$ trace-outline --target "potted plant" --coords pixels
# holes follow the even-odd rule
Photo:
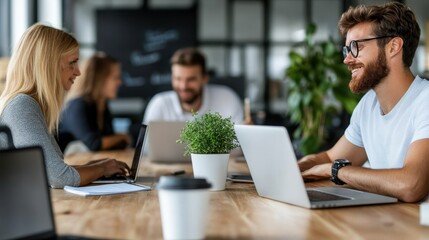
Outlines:
[[[199,177],[208,178],[206,179],[213,184],[211,190],[224,190],[227,174],[230,151],[238,147],[239,145],[234,129],[234,124],[231,120],[231,117],[227,118],[223,118],[218,112],[209,112],[199,117],[197,113],[193,113],[193,120],[187,121],[184,128],[181,131],[180,137],[177,142],[185,145],[185,155],[191,155],[194,177]]]
[[[301,154],[307,154],[319,151],[321,146],[325,143],[327,131],[332,125],[332,118],[345,111],[350,114],[358,102],[360,95],[353,94],[348,89],[348,83],[350,78],[350,74],[345,64],[342,63],[343,57],[334,40],[330,38],[329,40],[321,42],[315,42],[313,38],[317,26],[311,23],[306,30],[306,36],[304,44],[304,53],[301,54],[296,51],[291,51],[289,57],[291,61],[291,65],[287,68],[285,74],[288,81],[288,93],[287,102],[290,119],[293,123],[297,124],[297,128],[294,132],[294,139],[298,139],[298,152]]]

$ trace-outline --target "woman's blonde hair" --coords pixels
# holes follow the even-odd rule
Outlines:
[[[11,99],[21,93],[27,94],[35,99],[41,107],[49,132],[54,133],[57,128],[60,114],[64,100],[65,91],[63,87],[61,78],[62,74],[61,67],[63,57],[71,54],[79,50],[79,46],[77,40],[70,34],[64,31],[38,23],[36,23],[25,31],[11,57],[9,64],[5,89],[0,97],[0,115]]]

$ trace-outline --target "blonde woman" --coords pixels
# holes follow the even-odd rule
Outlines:
[[[26,30],[10,59],[5,89],[0,97],[0,124],[6,125],[11,129],[14,142],[16,147],[39,145],[43,148],[47,169],[49,183],[52,187],[61,188],[67,185],[76,186],[85,185],[100,177],[118,174],[125,174],[130,171],[129,167],[123,162],[112,159],[104,159],[92,161],[86,165],[76,166],[70,166],[64,163],[62,152],[54,138],[58,124],[59,117],[63,103],[65,91],[70,89],[76,78],[81,73],[78,66],[79,52],[79,46],[75,38],[64,31],[40,24],[35,24]]]
[[[59,145],[63,150],[71,140],[81,140],[91,151],[126,148],[130,143],[132,138],[127,134],[115,134],[113,130],[111,113],[108,108],[108,100],[116,98],[118,89],[122,82],[121,77],[121,65],[117,60],[103,53],[96,53],[85,62],[82,73],[75,85],[72,87],[67,95],[67,101],[61,117],[59,129]]]

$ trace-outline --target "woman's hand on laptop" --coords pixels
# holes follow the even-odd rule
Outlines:
[[[103,168],[103,176],[108,177],[114,175],[123,175],[125,176],[130,174],[131,170],[128,165],[124,162],[114,159],[107,158],[105,159],[95,160],[90,162],[91,164],[92,165],[97,166],[97,165]]]

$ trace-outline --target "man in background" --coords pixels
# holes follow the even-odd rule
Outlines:
[[[209,111],[214,112],[218,112],[224,117],[231,117],[231,120],[236,123],[243,123],[244,117],[242,104],[237,94],[227,87],[218,85],[208,85],[209,79],[206,67],[206,61],[204,55],[195,48],[184,48],[175,52],[171,59],[172,83],[173,90],[156,94],[149,103],[146,109],[144,116],[143,123],[147,124],[152,121],[186,121],[192,119],[192,112],[198,112],[199,116]]]

